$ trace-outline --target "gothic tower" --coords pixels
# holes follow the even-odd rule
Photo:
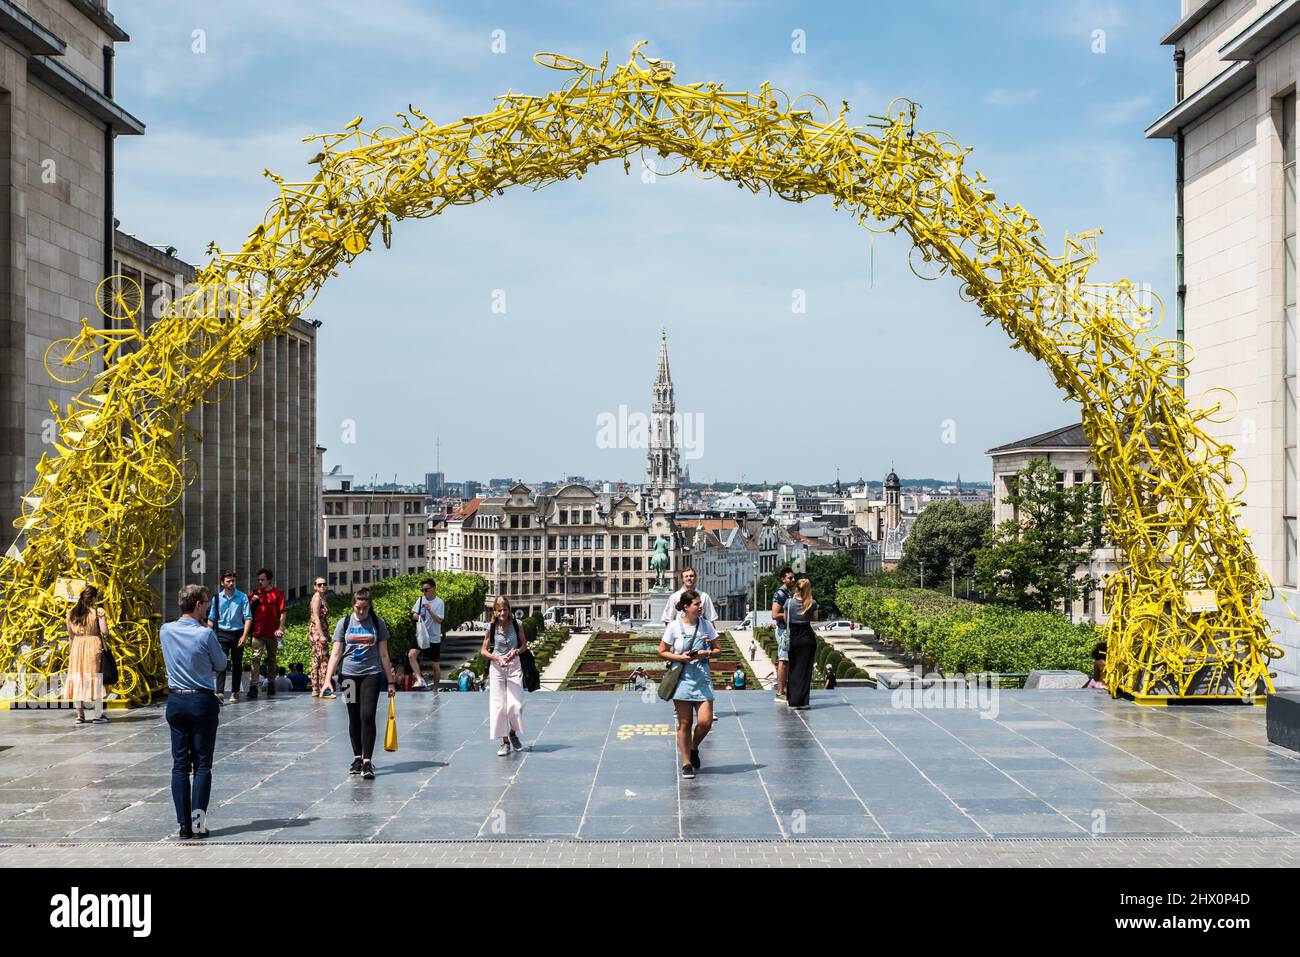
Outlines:
[[[892,468],[885,478],[883,483],[886,508],[886,527],[891,530],[899,527],[901,520],[901,481]]]
[[[651,509],[661,506],[668,515],[677,512],[680,496],[681,467],[674,394],[667,356],[666,330],[662,330],[657,377],[653,386],[646,489],[643,498]]]

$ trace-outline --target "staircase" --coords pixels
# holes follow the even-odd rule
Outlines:
[[[863,669],[874,679],[878,671],[910,671],[911,663],[906,653],[886,649],[884,642],[877,638],[871,628],[858,629],[850,635],[842,634],[830,635],[818,632],[818,636],[827,644],[844,655],[857,667]]]

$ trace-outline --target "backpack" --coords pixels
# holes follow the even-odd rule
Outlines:
[[[737,670],[737,672],[733,673],[733,680],[732,682],[733,688],[740,689],[744,689],[746,684],[746,677],[743,671]]]
[[[458,690],[462,692],[467,692],[471,690],[471,681],[470,672],[467,670],[462,670],[459,676],[458,683]]]

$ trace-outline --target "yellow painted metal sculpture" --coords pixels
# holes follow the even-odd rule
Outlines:
[[[112,284],[103,296],[117,331],[85,330],[44,357],[52,376],[71,383],[96,370],[86,390],[57,413],[60,441],[38,464],[35,484],[24,502],[17,541],[0,566],[0,670],[10,675],[9,695],[37,695],[40,680],[64,669],[63,626],[67,602],[55,592],[58,578],[82,578],[99,584],[114,631],[110,642],[123,676],[119,694],[143,702],[163,681],[155,611],[146,579],[178,539],[175,505],[195,469],[185,413],[201,401],[221,401],[223,387],[253,370],[261,344],[283,332],[333,274],[380,240],[388,245],[394,219],[427,217],[493,197],[512,185],[541,186],[583,174],[595,164],[648,152],[679,156],[693,173],[800,203],[823,195],[867,226],[909,235],[914,269],[928,279],[949,272],[961,282],[961,293],[1050,371],[1060,390],[1083,406],[1083,425],[1111,506],[1108,528],[1125,564],[1107,583],[1110,688],[1148,700],[1193,696],[1250,697],[1269,688],[1268,662],[1277,655],[1259,605],[1269,586],[1236,520],[1243,476],[1228,447],[1209,437],[1198,424],[1219,410],[1188,407],[1177,382],[1186,372],[1173,343],[1148,338],[1154,314],[1127,281],[1107,286],[1085,283],[1096,256],[1092,234],[1068,239],[1062,256],[1050,255],[1025,209],[998,203],[981,175],[964,170],[967,151],[945,135],[916,128],[916,105],[906,102],[864,127],[849,125],[847,103],[834,115],[814,96],[791,100],[766,84],[757,93],[728,91],[716,83],[676,84],[673,65],[634,52],[625,65],[592,67],[561,55],[539,54],[539,64],[571,75],[560,91],[541,96],[506,93],[492,112],[439,125],[411,107],[397,126],[366,133],[359,117],[339,133],[317,136],[316,175],[299,183],[269,173],[281,194],[239,251],[217,255],[196,277],[198,288],[172,303],[144,336],[136,325],[140,291]],[[1184,599],[1187,589],[1213,590],[1218,609],[1193,612]]]

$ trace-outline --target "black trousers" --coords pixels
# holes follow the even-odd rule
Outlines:
[[[240,691],[242,676],[242,661],[244,648],[237,644],[243,632],[231,632],[217,631],[218,642],[223,652],[227,655],[228,661],[227,669],[218,673],[216,680],[216,694],[224,694],[226,686],[226,677],[228,672],[232,672],[233,685],[231,690],[236,693]]]
[[[367,760],[372,757],[377,731],[376,717],[378,700],[383,682],[381,673],[361,676],[344,676],[342,686],[349,716],[349,732],[354,755],[360,755]]]
[[[789,706],[805,706],[809,705],[812,673],[817,644],[811,626],[807,624],[792,623],[790,627],[790,645],[789,668],[787,683],[787,702]]]

